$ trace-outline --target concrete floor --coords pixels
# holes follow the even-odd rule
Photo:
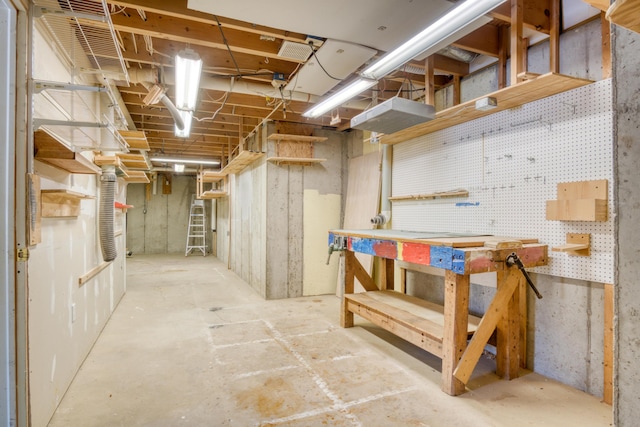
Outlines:
[[[272,301],[265,301],[214,257],[154,256],[135,255],[127,260],[128,290],[63,399],[49,426],[94,426],[506,426],[607,426],[612,424],[612,409],[596,398],[533,373],[512,381],[499,380],[493,373],[494,361],[482,359],[463,396],[452,397],[440,392],[440,360],[356,317],[356,328],[339,328],[339,299],[332,295]]]

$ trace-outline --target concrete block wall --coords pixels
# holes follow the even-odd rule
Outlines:
[[[156,194],[151,193],[150,200],[146,199],[146,184],[128,184],[127,204],[135,206],[127,211],[128,226],[126,231],[128,250],[134,254],[184,253],[186,246],[186,240],[191,198],[196,192],[196,179],[195,175],[172,174],[168,172],[171,176],[171,194],[163,194],[162,187],[163,173],[159,173],[151,179],[156,179]],[[207,242],[207,251],[211,251],[212,236],[208,235]],[[210,218],[211,211],[210,204],[205,204],[207,217]]]

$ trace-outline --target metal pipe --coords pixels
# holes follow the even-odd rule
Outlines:
[[[381,212],[370,220],[373,225],[386,225],[391,219],[391,203],[389,200],[392,191],[391,186],[392,149],[392,145],[383,144],[382,149],[381,188]]]

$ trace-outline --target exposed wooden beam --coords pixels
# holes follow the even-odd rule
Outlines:
[[[108,3],[133,9],[138,9],[148,12],[156,13],[178,18],[187,19],[206,24],[217,25],[214,15],[193,10],[187,7],[187,0],[113,0]],[[306,35],[301,34],[248,23],[227,18],[219,17],[218,18],[223,28],[227,28],[240,30],[256,34],[269,36],[297,42],[305,42]]]
[[[431,105],[435,105],[435,83],[434,74],[435,68],[434,63],[435,61],[432,55],[425,59],[425,91],[424,95],[425,99],[425,103]]]
[[[611,43],[610,42],[611,36],[610,31],[611,25],[609,21],[605,18],[605,12],[601,12],[600,16],[601,20],[602,48],[602,79],[606,79],[612,77]]]
[[[434,67],[437,71],[449,74],[460,76],[465,76],[469,74],[469,64],[448,57],[441,55],[437,54],[433,55],[434,59]]]
[[[550,0],[527,0],[523,5],[523,26],[543,33],[548,34],[550,29],[550,22],[549,17],[551,12],[550,9]],[[506,2],[489,13],[489,16],[507,23],[513,23],[512,19],[510,2]]]
[[[550,18],[550,28],[549,35],[550,53],[549,51],[550,66],[549,71],[555,73],[560,73],[560,51],[559,47],[560,39],[560,13],[561,7],[560,0],[550,0],[550,7],[551,11]]]
[[[498,38],[499,26],[488,24],[483,26],[453,43],[452,44],[453,46],[473,52],[483,55],[497,57],[499,52]]]
[[[509,50],[510,29],[506,26],[501,26],[499,33],[499,44],[498,67],[498,88],[501,89],[505,88],[507,85],[507,62]]]

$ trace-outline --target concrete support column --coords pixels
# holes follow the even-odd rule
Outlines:
[[[614,25],[612,29],[612,48],[614,127],[615,156],[614,163],[616,180],[615,184],[617,221],[617,233],[616,276],[614,307],[615,318],[614,331],[614,394],[613,398],[614,424],[619,426],[636,425],[640,416],[640,406],[637,401],[640,390],[640,372],[636,366],[640,356],[640,347],[637,340],[640,335],[640,288],[637,281],[640,276],[640,258],[637,253],[640,240],[640,177],[637,166],[640,161],[640,35],[620,27]]]

